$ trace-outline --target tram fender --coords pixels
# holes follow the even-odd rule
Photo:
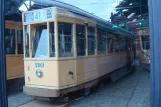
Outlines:
[[[24,93],[25,93],[32,96],[37,96],[38,95],[40,97],[59,97],[60,95],[60,91],[55,89],[45,89],[41,88],[31,87],[24,86],[23,89]]]

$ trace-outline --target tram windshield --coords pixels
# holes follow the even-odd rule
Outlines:
[[[48,56],[48,42],[47,29],[47,25],[37,25],[36,28],[35,34],[32,38],[32,57],[35,58],[47,58]]]
[[[142,36],[142,45],[144,50],[149,50],[150,49],[150,45],[149,36]]]

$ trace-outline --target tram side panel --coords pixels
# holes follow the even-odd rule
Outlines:
[[[57,78],[59,82],[58,87],[59,85],[59,89],[67,88],[75,86],[89,81],[94,80],[100,77],[113,71],[126,66],[127,64],[127,54],[125,53],[120,53],[110,56],[105,56],[107,55],[100,57],[95,57],[81,58],[76,60],[72,60],[58,61],[58,70],[60,71],[57,71],[59,75],[59,78]]]
[[[113,55],[109,56],[105,56],[92,58],[82,59],[84,60],[78,60],[77,63],[77,72],[78,84],[90,81],[98,78],[113,71],[114,70],[116,70],[127,65],[127,59],[126,55],[128,54],[123,53],[125,54],[118,54],[111,56]]]
[[[62,89],[63,88],[75,86],[77,83],[77,78],[76,65],[76,61],[74,60],[65,60],[63,61],[58,61],[58,69],[60,70],[56,71],[59,73],[59,89]]]
[[[29,87],[43,88],[52,89],[59,89],[59,76],[60,74],[62,78],[63,76],[59,71],[58,73],[59,69],[58,66],[58,62],[56,61],[25,61],[25,85]],[[39,72],[39,69],[41,73],[42,73],[40,77],[37,76],[36,72]]]
[[[89,81],[91,79],[93,79],[97,77],[98,75],[99,77],[99,72],[97,72],[97,61],[96,57],[91,57],[89,58],[90,57],[86,58],[78,59],[76,62],[76,64],[77,68],[76,66],[77,70],[77,79],[78,77],[77,82],[79,84]]]
[[[91,81],[100,77],[104,75],[113,71],[114,70],[118,69],[127,65],[126,61],[127,59],[126,54],[116,54],[113,56],[108,56],[89,58],[77,60],[56,61],[25,61],[25,85],[28,87],[42,88],[49,89],[62,89],[72,87],[86,82]],[[36,72],[38,71],[36,70],[41,70],[42,73],[42,77],[37,77]],[[72,74],[72,75],[70,74],[71,72]],[[40,65],[43,64],[42,66]]]
[[[127,63],[126,59],[127,61],[126,56],[125,52],[124,54],[120,53],[119,53],[117,54],[110,55],[100,58],[102,57],[98,57],[97,65],[98,67],[97,72],[101,72],[100,73],[99,77],[112,72],[113,71],[125,66],[126,66],[126,61]]]
[[[16,55],[18,56],[14,55],[7,55],[6,60],[7,65],[6,63],[7,73],[7,79],[10,80],[8,79],[13,79],[21,77],[25,76],[24,75],[24,68],[23,55]]]

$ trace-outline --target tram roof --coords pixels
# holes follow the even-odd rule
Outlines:
[[[134,34],[129,31],[119,27],[117,28],[113,28],[111,27],[115,25],[101,18],[86,11],[72,5],[58,1],[54,0],[55,1],[51,0],[33,0],[31,1],[35,2],[35,5],[31,8],[42,8],[42,6],[47,7],[54,7],[52,6],[63,8],[75,14],[76,14],[86,17],[90,18],[97,21],[97,24],[101,26],[111,30],[112,31],[124,34],[133,36]]]

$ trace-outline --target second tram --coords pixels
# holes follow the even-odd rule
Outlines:
[[[6,60],[6,68],[7,80],[16,79],[24,76],[24,65],[23,56],[24,58],[23,51],[23,27],[21,22],[17,22],[6,20],[5,23],[5,44]]]
[[[144,28],[139,28],[138,30],[136,44],[137,55],[139,59],[140,63],[142,67],[148,70],[150,70],[150,43],[149,28],[147,27],[142,27]]]

